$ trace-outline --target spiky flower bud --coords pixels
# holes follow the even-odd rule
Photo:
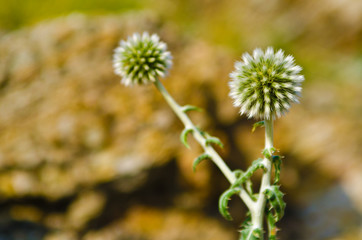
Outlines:
[[[156,81],[157,77],[163,77],[167,74],[167,70],[172,66],[172,57],[169,51],[167,51],[167,45],[163,42],[159,41],[158,35],[154,34],[150,36],[146,31],[141,36],[138,32],[131,36],[125,41],[121,40],[119,46],[115,50],[113,58],[113,65],[116,74],[122,77],[121,83],[127,86],[138,84],[145,84]]]
[[[252,57],[249,53],[242,54],[242,61],[235,63],[235,70],[230,74],[231,80],[229,84],[231,90],[229,95],[234,99],[234,106],[240,107],[240,114],[246,114],[249,118],[253,117],[257,119],[267,119],[279,117],[289,110],[291,102],[297,102],[302,89],[301,84],[304,80],[304,76],[299,73],[303,69],[294,63],[294,59],[291,55],[285,56],[282,50],[275,52],[271,46],[264,52],[260,49],[254,49]]]

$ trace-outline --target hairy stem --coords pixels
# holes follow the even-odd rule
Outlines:
[[[194,137],[199,143],[207,154],[211,156],[212,160],[221,171],[230,183],[232,184],[237,180],[233,172],[232,172],[212,146],[206,144],[206,139],[199,131],[193,123],[189,118],[186,113],[183,112],[181,107],[177,103],[171,96],[164,87],[161,82],[157,79],[154,83],[156,87],[160,92],[175,113],[187,128],[193,129],[192,133]],[[242,188],[239,195],[246,205],[250,210],[254,208],[255,203],[250,197],[246,191]]]
[[[270,187],[272,164],[271,159],[264,157],[263,161],[266,169],[265,173],[264,173],[262,178],[261,185],[259,193],[259,197],[256,203],[255,209],[253,209],[252,214],[252,219],[253,227],[263,229],[264,209],[265,209],[266,201],[266,197],[264,193],[265,189],[269,187]],[[269,149],[273,148],[273,121],[274,120],[270,119],[269,120],[265,120],[265,149]]]

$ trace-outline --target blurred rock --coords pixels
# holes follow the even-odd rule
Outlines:
[[[161,109],[152,110],[154,104],[149,99],[153,97],[143,89],[128,89],[121,87],[113,74],[111,60],[112,52],[118,41],[137,29],[155,31],[156,22],[151,16],[130,18],[110,17],[92,19],[82,15],[76,14],[47,23],[40,24],[31,29],[20,30],[4,37],[0,42],[1,64],[8,66],[0,72],[2,85],[0,99],[0,126],[1,132],[0,165],[3,170],[0,191],[4,196],[44,196],[55,199],[74,194],[80,186],[91,185],[123,176],[137,176],[142,170],[172,157],[177,141],[168,129],[174,119],[166,116],[172,114]],[[169,144],[158,151],[154,146],[159,146],[165,142]],[[156,117],[159,112],[163,115],[162,122]],[[143,125],[148,125],[141,133],[139,129]]]
[[[215,220],[211,220],[194,213],[180,211],[171,209],[161,210],[138,206],[133,207],[135,208],[129,209],[127,214],[123,219],[112,224],[106,230],[98,231],[92,231],[85,235],[84,240],[117,239],[133,239],[166,240],[199,239],[208,239],[212,240],[223,239],[234,239],[235,235],[232,231],[223,227]]]
[[[80,195],[69,207],[66,218],[66,223],[70,229],[82,229],[89,220],[94,218],[98,216],[103,208],[105,200],[103,195],[99,193],[93,192],[85,192]]]

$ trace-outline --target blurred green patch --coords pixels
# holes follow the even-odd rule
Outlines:
[[[9,0],[11,1],[1,0],[0,15],[0,29],[4,29],[9,30],[18,28],[26,25],[33,24],[43,19],[47,19],[61,15],[69,14],[71,12],[82,12],[92,14],[116,13],[136,9],[134,10],[140,9],[144,1],[142,0],[88,0],[84,1],[76,0]]]

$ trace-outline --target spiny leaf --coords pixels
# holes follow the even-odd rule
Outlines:
[[[252,181],[250,179],[246,179],[245,182],[245,189],[249,194],[250,197],[254,200],[256,200],[254,196],[253,197]],[[245,173],[242,170],[238,169],[236,170],[233,171],[233,172],[236,178],[237,179],[238,179]],[[238,185],[239,184],[235,184],[231,186],[234,187],[240,186],[240,184]]]
[[[231,197],[235,194],[236,194],[240,193],[241,189],[239,188],[231,188],[227,190],[220,196],[219,201],[219,210],[221,214],[224,218],[228,220],[232,220],[232,218],[230,214],[227,209],[228,209],[228,203]]]
[[[267,218],[268,230],[268,234],[269,240],[277,240],[276,235],[278,230],[275,224],[276,224],[273,214],[270,212],[268,213],[267,214]]]
[[[222,149],[224,147],[222,143],[219,138],[215,137],[214,137],[210,135],[206,132],[201,130],[201,129],[197,127],[197,129],[202,136],[206,139],[205,142],[206,145],[215,144],[219,145]]]
[[[264,126],[264,121],[260,121],[253,124],[252,132],[254,132],[255,131],[257,127],[261,127]]]
[[[193,129],[191,128],[185,128],[182,132],[180,136],[180,138],[181,142],[186,146],[184,147],[190,148],[190,147],[187,142],[187,136],[189,133],[193,131]]]
[[[204,160],[209,159],[210,159],[211,161],[212,157],[206,153],[205,153],[203,154],[202,154],[195,159],[193,163],[193,169],[194,173],[196,171],[196,167],[200,162]]]
[[[205,143],[206,145],[215,144],[222,148],[224,147],[222,143],[219,138],[215,137],[208,136],[205,141]]]
[[[273,146],[272,148],[268,148],[264,149],[262,153],[265,157],[265,158],[270,159],[271,159],[271,158],[273,154],[276,150]]]
[[[251,166],[249,168],[247,172],[250,172],[248,171],[252,172],[252,175],[256,170],[260,169],[263,169],[265,173],[266,169],[265,166],[263,162],[263,159],[261,158],[259,158],[253,161]],[[250,176],[251,178],[251,175]]]
[[[264,193],[266,196],[268,201],[267,201],[269,208],[269,212],[271,212],[275,221],[276,222],[280,220],[283,217],[285,208],[286,206],[285,202],[283,200],[283,196],[284,194],[279,190],[279,186],[275,185],[272,185],[265,190]]]
[[[262,229],[258,228],[254,228],[252,225],[248,225],[250,226],[246,226],[242,231],[241,229],[241,234],[239,240],[261,240],[262,238]]]
[[[196,111],[201,112],[202,110],[201,108],[191,105],[187,105],[183,106],[181,110],[185,113],[189,111]]]
[[[277,155],[276,155],[272,157],[272,161],[275,169],[275,173],[274,184],[278,184],[280,180],[280,170],[282,162],[281,157]]]
[[[251,213],[249,210],[246,214],[246,217],[244,221],[241,225],[241,227],[242,229],[250,226],[251,224]]]
[[[244,172],[242,170],[238,169],[236,170],[233,171],[233,172],[236,178],[237,178],[241,177]]]
[[[242,184],[247,180],[259,169],[263,169],[264,171],[266,170],[264,165],[263,163],[263,159],[259,158],[259,159],[253,161],[252,165],[248,168],[248,170],[241,175],[235,182],[232,186],[232,187],[236,187],[241,185]]]

